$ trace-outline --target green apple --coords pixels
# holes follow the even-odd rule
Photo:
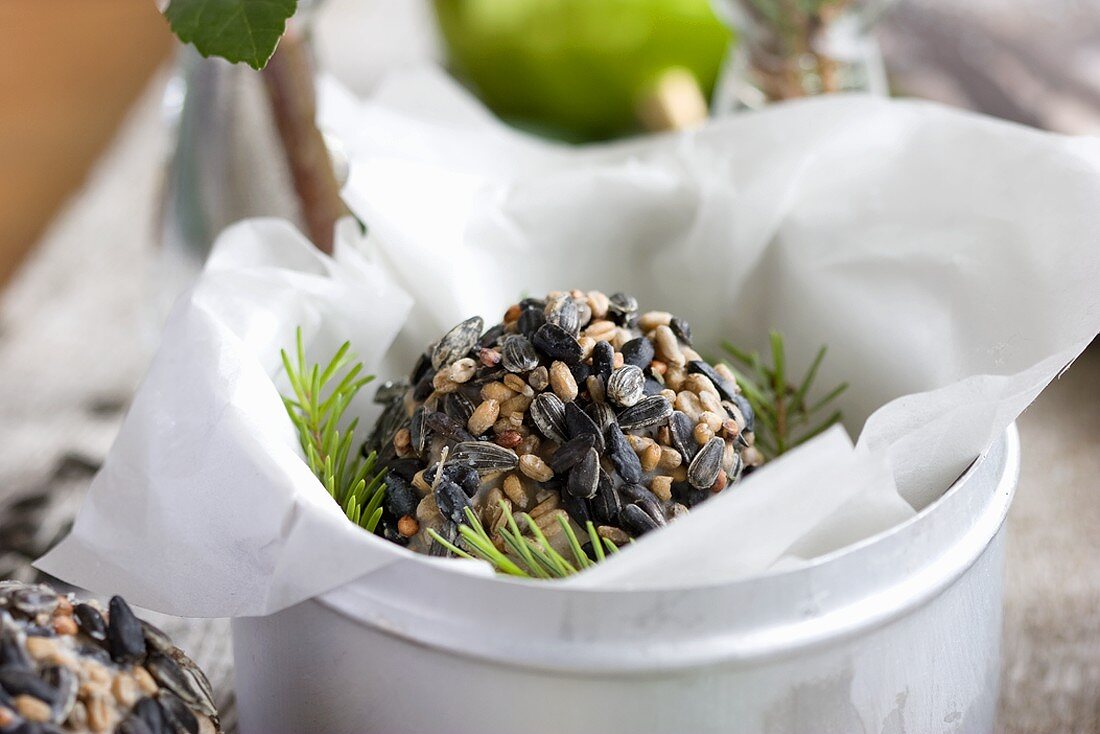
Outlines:
[[[512,123],[571,140],[605,139],[639,130],[638,107],[665,71],[685,68],[695,79],[704,95],[710,96],[731,39],[731,32],[715,17],[708,0],[435,0],[435,9],[453,71],[473,88],[491,109]]]

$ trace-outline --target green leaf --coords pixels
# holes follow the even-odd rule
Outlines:
[[[286,27],[286,22],[297,10],[297,0],[172,0],[164,13],[174,33],[185,43],[192,43],[203,57],[218,56],[235,63],[244,62],[257,70],[263,68],[273,54]]]

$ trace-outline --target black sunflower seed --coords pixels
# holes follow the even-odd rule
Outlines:
[[[688,466],[687,473],[689,482],[698,489],[709,488],[716,480],[720,471],[726,442],[721,437],[713,437],[698,452]]]
[[[6,666],[0,668],[0,687],[12,697],[24,694],[32,696],[51,705],[57,701],[58,691],[47,683],[32,669]]]
[[[537,330],[546,322],[546,318],[541,310],[531,307],[522,311],[518,320],[517,327],[521,333],[529,339],[531,339]]]
[[[581,362],[583,350],[576,338],[571,334],[558,325],[548,323],[541,326],[535,333],[533,340],[535,347],[550,359],[559,360],[567,364],[575,364]]]
[[[669,432],[672,445],[681,455],[685,463],[690,463],[694,458],[698,450],[698,446],[693,436],[694,424],[687,415],[679,411],[674,411],[669,418]]]
[[[165,716],[175,734],[198,734],[199,724],[194,714],[184,700],[170,692],[160,692],[158,696],[158,702],[161,706]]]
[[[80,682],[76,675],[68,669],[59,665],[51,665],[41,671],[41,676],[57,693],[56,699],[51,706],[51,718],[54,723],[64,722],[69,716],[76,702]]]
[[[116,726],[114,730],[115,734],[159,734],[138,716],[134,714],[130,714]]]
[[[645,385],[644,390],[645,396],[651,396],[660,394],[664,390],[664,385],[656,379],[647,375],[645,381]]]
[[[688,322],[679,317],[673,316],[669,325],[675,336],[686,345],[690,347],[693,346],[692,337],[692,331]]]
[[[165,712],[155,699],[143,696],[133,707],[132,714],[144,722],[154,734],[174,734],[166,716]]]
[[[464,425],[442,412],[436,411],[427,412],[424,419],[426,427],[434,433],[449,441],[458,442],[474,441],[474,437],[465,429]]]
[[[640,536],[650,531],[658,528],[659,524],[644,510],[636,504],[626,504],[622,508],[619,514],[619,523],[623,529],[634,536]]]
[[[468,499],[464,491],[454,482],[444,478],[437,483],[434,490],[434,498],[442,516],[457,525],[465,521],[465,509],[468,505]]]
[[[595,448],[588,450],[582,458],[571,469],[567,483],[567,491],[576,497],[587,499],[593,497],[596,493],[599,481],[599,458]]]
[[[460,486],[468,496],[473,496],[480,487],[481,480],[477,470],[467,462],[456,460],[450,460],[442,467],[442,474],[444,479],[451,481]],[[434,484],[435,474],[440,465],[436,464],[425,470],[424,479],[430,484]]]
[[[428,373],[432,371],[431,357],[429,353],[425,352],[419,356],[409,376],[409,383],[416,386]]]
[[[420,501],[419,495],[409,482],[392,470],[387,473],[385,481],[386,488],[384,499],[386,510],[393,516],[398,518],[408,515],[415,515],[416,509]]]
[[[443,402],[445,414],[462,425],[466,425],[475,409],[472,401],[460,392],[453,392],[446,395]]]
[[[606,384],[606,393],[609,400],[623,407],[629,407],[639,402],[644,396],[645,377],[640,367],[630,364],[625,364],[621,368],[614,370]]]
[[[640,460],[627,441],[620,427],[612,422],[606,429],[606,443],[608,455],[618,474],[625,482],[640,482],[642,477],[642,469]]]
[[[736,394],[730,399],[741,412],[746,422],[742,432],[754,432],[755,420],[755,415],[754,410],[749,400],[743,394]]]
[[[375,404],[387,405],[402,398],[410,387],[409,383],[402,380],[389,380],[382,383],[376,391],[373,400]]]
[[[529,413],[536,427],[546,438],[562,443],[566,441],[567,433],[565,404],[553,393],[548,391],[539,394],[535,397],[529,408]]]
[[[622,346],[621,351],[623,358],[625,364],[631,364],[643,369],[648,367],[653,360],[655,355],[655,350],[652,342],[647,338],[643,336],[631,340],[627,342]]]
[[[392,460],[386,465],[389,471],[395,473],[408,482],[412,482],[415,475],[422,467],[422,462],[414,458]]]
[[[466,356],[477,344],[480,338],[484,323],[482,317],[474,316],[457,325],[444,335],[432,350],[431,361],[433,367],[438,370]]]
[[[713,367],[704,361],[698,360],[690,360],[687,365],[689,372],[701,374],[707,377],[714,385],[723,399],[732,400],[735,395],[738,395],[736,385],[732,382],[721,377]]]
[[[583,434],[590,434],[594,436],[596,449],[602,452],[604,448],[602,432],[592,418],[579,407],[577,403],[573,401],[564,405],[565,423],[569,437],[574,438]]]
[[[620,497],[607,473],[601,470],[596,494],[590,501],[590,507],[595,518],[601,524],[613,524],[617,522],[622,506]]]
[[[430,368],[415,385],[413,392],[413,396],[414,400],[422,402],[428,398],[434,391],[433,380],[436,374],[436,370]]]
[[[673,406],[665,397],[658,395],[644,397],[639,402],[620,413],[618,419],[619,425],[625,430],[634,430],[658,424],[666,420],[673,412]]]
[[[591,515],[589,507],[589,501],[583,498],[578,497],[568,492],[561,493],[562,507],[570,518],[579,525],[583,527],[591,520]]]
[[[609,298],[609,309],[614,313],[628,315],[632,314],[638,310],[638,303],[635,297],[619,292],[612,294]]]
[[[515,373],[524,373],[536,368],[539,362],[538,355],[531,343],[525,336],[517,335],[506,336],[501,348],[502,358],[501,362],[507,371]]]
[[[556,475],[564,473],[570,469],[591,449],[595,447],[596,440],[594,434],[580,434],[574,438],[562,443],[552,455],[547,462]]]
[[[616,416],[614,411],[610,406],[605,403],[593,403],[586,412],[593,420],[599,430],[601,437],[606,431],[608,426],[616,422]]]
[[[593,347],[591,358],[592,369],[595,374],[601,377],[606,385],[612,373],[614,361],[614,349],[611,344],[605,341],[598,341]]]
[[[0,637],[0,666],[22,668],[31,668],[32,662],[17,636],[17,631],[4,628]]]
[[[504,324],[500,323],[495,325],[487,330],[480,338],[478,342],[478,346],[484,348],[490,348],[496,345],[504,332]]]
[[[74,608],[74,615],[81,628],[87,635],[93,639],[101,641],[106,640],[107,634],[107,627],[100,612],[93,607],[85,603],[78,603]]]
[[[545,309],[546,305],[546,300],[533,297],[526,297],[519,302],[520,309],[534,308],[541,311]]]
[[[590,365],[583,363],[572,365],[568,365],[570,371],[577,385],[583,388],[592,372]]]
[[[426,415],[429,411],[423,406],[416,408],[412,414],[410,421],[409,427],[412,449],[419,455],[423,456],[427,449],[429,436],[429,429],[426,424]]]
[[[144,635],[141,623],[133,613],[129,606],[121,597],[116,595],[109,600],[109,620],[107,634],[108,649],[113,660],[117,663],[137,663],[144,657],[146,652]]]
[[[514,451],[490,442],[482,441],[474,441],[458,443],[450,453],[450,460],[464,463],[481,472],[509,471],[515,469],[518,465],[518,456]]]

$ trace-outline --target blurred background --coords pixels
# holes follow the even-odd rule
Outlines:
[[[31,573],[26,563],[62,532],[109,444],[153,346],[166,295],[184,283],[215,231],[239,216],[293,208],[278,187],[241,183],[240,170],[271,161],[272,120],[255,121],[261,85],[255,73],[180,51],[152,0],[3,0],[0,4],[0,374],[0,577]],[[1100,135],[1100,1],[1076,0],[839,0],[843,12],[773,14],[779,0],[511,0],[308,0],[298,31],[311,39],[317,65],[364,95],[390,70],[425,63],[445,64],[496,112],[519,128],[566,142],[594,141],[698,124],[708,113],[725,114],[807,94],[852,90],[922,97],[1059,133]],[[1094,568],[1100,545],[1100,356],[1093,347],[1021,419],[1025,459],[1019,495],[1010,517],[1001,727],[1005,732],[1100,732],[1100,578]],[[214,627],[178,627],[177,633],[229,696],[227,646]]]

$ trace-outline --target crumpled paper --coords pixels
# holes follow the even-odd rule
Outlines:
[[[268,614],[392,563],[447,563],[464,572],[487,573],[484,564],[434,560],[412,554],[350,526],[303,463],[279,399],[278,355],[300,323],[317,361],[347,337],[380,377],[404,375],[418,352],[458,320],[480,313],[492,323],[519,294],[574,287],[631,292],[647,307],[673,311],[691,321],[700,350],[715,356],[721,339],[764,349],[769,328],[785,333],[792,370],[803,371],[821,343],[830,347],[817,384],[851,383],[841,403],[853,445],[839,429],[824,434],[714,500],[565,584],[620,588],[721,582],[824,553],[889,527],[934,501],[1100,330],[1100,141],[1051,135],[930,104],[859,97],[816,98],[712,122],[698,131],[578,148],[548,143],[505,128],[438,71],[400,74],[363,102],[327,81],[321,95],[322,124],[348,149],[352,172],[344,195],[371,235],[351,252],[355,232],[345,228],[335,262],[315,253],[301,237],[277,222],[252,222],[225,232],[199,285],[175,310],[157,358],[71,535],[39,563],[44,570],[89,588],[122,593],[143,606],[189,616]]]

